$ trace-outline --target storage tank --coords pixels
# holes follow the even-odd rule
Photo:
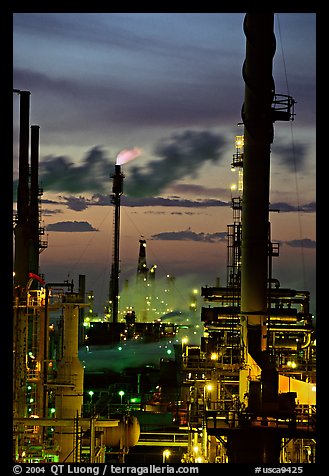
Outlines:
[[[139,439],[140,433],[140,426],[139,422],[135,416],[129,416],[123,418],[119,423],[118,427],[108,427],[104,428],[103,443],[107,446],[116,448],[118,447],[123,448],[127,448],[132,447],[136,445]]]

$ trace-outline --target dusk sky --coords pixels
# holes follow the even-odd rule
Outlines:
[[[39,184],[43,188],[42,215],[49,247],[40,254],[40,270],[48,282],[72,280],[77,287],[79,274],[86,274],[86,288],[95,292],[95,311],[101,313],[108,297],[113,248],[112,176],[117,155],[124,149],[139,148],[142,154],[121,167],[125,176],[121,209],[120,284],[136,278],[140,237],[147,241],[147,265],[157,264],[157,279],[162,279],[168,274],[175,276],[178,292],[184,299],[190,289],[215,284],[216,278],[225,286],[227,269],[227,226],[233,222],[230,185],[238,180],[230,168],[235,148],[235,135],[243,135],[241,110],[244,99],[244,84],[242,73],[246,41],[243,29],[244,13],[15,13],[13,17],[13,88],[31,91],[30,123],[40,125],[40,151]],[[273,276],[285,287],[311,291],[311,311],[315,313],[316,197],[316,13],[280,13],[275,15],[276,51],[273,60],[273,76],[277,94],[291,94],[296,101],[294,122],[275,122],[271,159],[271,181],[270,200],[272,231],[272,241],[280,243],[280,256],[273,259]],[[14,138],[14,181],[18,178],[19,95],[13,94]]]

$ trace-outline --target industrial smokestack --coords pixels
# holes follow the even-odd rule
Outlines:
[[[243,190],[242,209],[241,283],[241,313],[244,318],[242,322],[248,334],[245,339],[248,345],[247,350],[258,364],[262,351],[266,349],[266,342],[264,329],[267,317],[267,287],[269,238],[268,234],[269,204],[270,149],[273,138],[273,129],[272,106],[274,95],[274,83],[272,75],[272,60],[275,50],[275,39],[273,31],[274,14],[245,14],[244,29],[246,37],[246,57],[243,67],[243,76],[245,80],[245,95],[242,115],[244,126]]]
[[[115,165],[115,174],[110,177],[113,179],[112,198],[112,202],[114,205],[114,235],[113,252],[112,269],[110,285],[110,294],[109,298],[111,306],[112,316],[112,323],[118,323],[118,308],[119,286],[119,276],[120,268],[119,270],[120,258],[119,250],[120,232],[120,201],[123,190],[123,180],[124,176],[121,172],[121,166],[118,164]]]
[[[38,275],[39,273],[39,187],[38,180],[39,158],[39,131],[40,127],[37,125],[31,125],[31,149],[30,192],[29,221],[29,233],[30,237],[29,242],[29,271]],[[37,284],[36,279],[30,288],[35,289]]]
[[[29,236],[28,223],[29,213],[28,209],[29,205],[29,129],[30,103],[30,91],[17,91],[20,95],[20,114],[19,147],[19,174],[17,194],[17,220],[15,228],[15,260],[14,264],[15,278],[15,285],[25,289],[28,281],[29,265]]]
[[[113,179],[112,198],[112,202],[114,205],[114,236],[113,255],[111,277],[110,283],[109,298],[113,323],[116,324],[118,321],[118,308],[119,286],[119,276],[120,268],[119,270],[120,258],[119,252],[120,228],[120,201],[123,190],[123,182],[124,176],[121,170],[121,164],[129,162],[141,154],[141,149],[137,148],[131,149],[124,149],[117,155],[115,167],[115,173],[110,177]]]
[[[247,345],[245,349],[255,360],[261,368],[268,365],[268,360],[264,352],[267,348],[267,337],[266,326],[269,308],[267,287],[269,278],[270,243],[269,222],[270,159],[271,147],[274,135],[273,123],[277,120],[288,120],[293,117],[290,111],[295,101],[290,97],[280,95],[280,101],[275,93],[275,85],[272,73],[276,42],[274,32],[274,13],[254,14],[247,13],[244,22],[244,29],[246,37],[246,56],[243,66],[243,75],[245,82],[245,94],[242,115],[244,126],[243,187],[242,212],[241,278],[241,306],[242,322],[244,330],[244,341]]]

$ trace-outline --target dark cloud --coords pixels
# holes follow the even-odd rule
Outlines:
[[[121,199],[121,206],[141,208],[142,207],[164,207],[197,208],[222,207],[230,207],[232,203],[214,199],[207,199],[191,200],[178,197],[170,197],[166,198],[160,197],[138,197],[134,198],[123,195]],[[111,195],[94,194],[91,198],[68,196],[60,196],[60,201],[48,200],[42,200],[42,204],[59,204],[67,206],[70,209],[77,211],[82,211],[91,206],[113,206]],[[311,213],[316,211],[316,203],[312,202],[298,206],[291,205],[285,202],[277,202],[270,205],[271,211],[288,212],[298,212]],[[51,214],[62,212],[58,209],[56,210],[43,210],[43,214]],[[173,213],[184,213],[174,211]],[[185,214],[190,212],[184,211]]]
[[[82,211],[86,209],[90,206],[91,202],[90,200],[83,197],[75,197],[71,196],[67,197],[63,196],[64,197],[59,197],[64,199],[67,207],[72,210],[77,211]]]
[[[81,165],[76,165],[66,157],[58,156],[47,156],[40,162],[39,169],[39,180],[44,190],[47,191],[59,192],[66,191],[75,193],[86,192],[94,192],[105,191],[109,182],[110,163],[105,157],[101,147],[95,146],[86,154],[82,161]],[[107,176],[107,182],[105,179]]]
[[[104,152],[101,147],[95,146],[84,156],[80,165],[74,164],[68,157],[62,156],[54,156],[48,155],[41,160],[39,166],[39,183],[45,192],[63,192],[76,193],[87,192],[89,193],[110,191],[111,187],[110,178],[110,171],[114,169],[115,160],[111,161],[105,157]],[[73,209],[78,206],[82,206],[81,204],[84,199],[69,197],[64,197],[66,201],[70,201]],[[18,179],[13,183],[14,201],[17,199],[17,191]],[[56,203],[54,201],[43,199],[43,203]],[[79,199],[81,203],[78,205]]]
[[[69,221],[65,221],[63,222],[59,222],[51,224],[49,224],[46,228],[47,231],[58,232],[82,232],[99,231],[87,222],[83,221],[72,221],[74,222]]]
[[[221,207],[231,206],[229,203],[214,199],[202,200],[201,199],[197,201],[179,198],[164,198],[160,197],[138,198],[134,198],[122,196],[121,201],[121,206],[132,207],[130,208],[139,207],[171,207],[194,208]],[[76,211],[80,211],[92,206],[113,206],[112,200],[111,196],[108,195],[94,194],[90,200],[83,197],[75,198],[77,197],[62,197],[63,201],[58,202]]]
[[[147,207],[151,206],[174,207],[198,208],[230,206],[229,203],[218,200],[213,199],[203,200],[192,200],[180,198],[164,198],[160,197],[138,198],[123,197],[121,202],[123,206],[134,207]]]
[[[316,247],[316,241],[307,238],[303,238],[305,239],[285,241],[284,243],[289,246],[291,247],[298,248],[308,248],[315,249]]]
[[[226,241],[227,236],[227,232],[209,233],[196,233],[188,229],[188,230],[176,232],[172,231],[173,232],[163,232],[158,234],[152,235],[152,240],[175,241],[192,241],[213,243],[217,242]]]
[[[298,212],[311,213],[316,211],[316,204],[315,202],[311,202],[306,204],[299,205],[297,206],[289,204],[285,202],[278,202],[274,203],[270,203],[270,210],[282,212]]]
[[[209,161],[215,163],[223,158],[223,152],[225,141],[222,136],[206,131],[196,131],[186,130],[185,132],[173,135],[171,138],[161,141],[155,148],[154,154],[161,158],[149,162],[143,169],[133,165],[130,170],[130,174],[128,180],[126,180],[125,187],[128,196],[139,197],[150,197],[155,196],[162,192],[166,187],[175,181],[187,177],[197,178],[199,169]]]
[[[149,161],[145,167],[131,166],[129,175],[124,182],[124,192],[129,197],[153,197],[158,195],[169,185],[180,179],[187,177],[197,177],[200,169],[208,162],[218,162],[222,157],[225,141],[221,136],[207,131],[187,131],[162,141],[155,146],[155,154],[160,158]],[[74,164],[69,158],[62,156],[47,156],[40,161],[39,170],[39,181],[45,191],[78,193],[85,192],[101,194],[111,191],[110,175],[114,170],[114,162],[107,158],[100,146],[95,146],[84,156],[80,165]],[[71,200],[71,208],[82,206],[78,199],[74,204]],[[17,180],[14,184],[14,191],[17,191]]]
[[[80,165],[74,164],[68,157],[62,156],[46,156],[40,161],[39,168],[39,183],[45,192],[63,192],[76,193],[87,192],[91,193],[96,192],[105,192],[110,189],[110,172],[114,167],[114,160],[112,164],[105,156],[103,151],[100,146],[95,146],[84,156]],[[65,198],[71,202],[72,208],[79,206],[78,201],[82,202],[81,199]],[[14,201],[17,197],[17,190],[18,180],[14,181]],[[51,201],[46,202],[51,204]]]
[[[176,232],[174,231],[166,232],[162,232],[151,236],[152,240],[173,241],[192,241],[214,243],[227,241],[227,232],[207,233],[196,233],[190,229]],[[282,246],[284,244],[296,248],[307,248],[312,249],[316,248],[316,241],[305,238],[304,239],[281,242],[280,243]]]

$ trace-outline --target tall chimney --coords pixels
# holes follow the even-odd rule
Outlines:
[[[271,144],[273,140],[273,126],[272,105],[274,97],[274,83],[272,75],[272,61],[275,50],[275,38],[273,30],[274,14],[245,14],[244,29],[246,37],[246,57],[243,67],[243,75],[245,82],[245,95],[242,116],[244,127],[243,190],[242,211],[241,283],[241,311],[244,327],[247,332],[246,341],[248,345],[247,350],[261,367],[262,351],[266,349],[265,328],[267,313],[267,289],[269,238],[268,234],[269,208],[269,188]]]
[[[14,232],[15,234],[15,257],[14,266],[15,276],[14,281],[16,286],[23,288],[27,285],[29,269],[29,237],[28,222],[29,214],[28,210],[29,206],[29,126],[30,104],[30,91],[19,91],[20,97],[20,114],[19,147],[19,174],[17,194],[17,220]]]
[[[120,268],[119,270],[120,260],[119,248],[120,232],[120,200],[123,189],[123,180],[124,176],[121,172],[121,166],[117,164],[115,166],[115,174],[110,177],[113,178],[112,198],[112,202],[114,205],[114,239],[113,254],[112,269],[110,285],[110,300],[112,308],[112,323],[118,323],[118,308],[119,286],[119,276]]]
[[[29,250],[29,271],[38,275],[39,273],[39,188],[38,179],[39,157],[39,125],[31,125],[31,149],[30,192],[29,221],[29,233],[30,237],[29,242],[30,243]],[[30,288],[35,289],[36,279]]]

